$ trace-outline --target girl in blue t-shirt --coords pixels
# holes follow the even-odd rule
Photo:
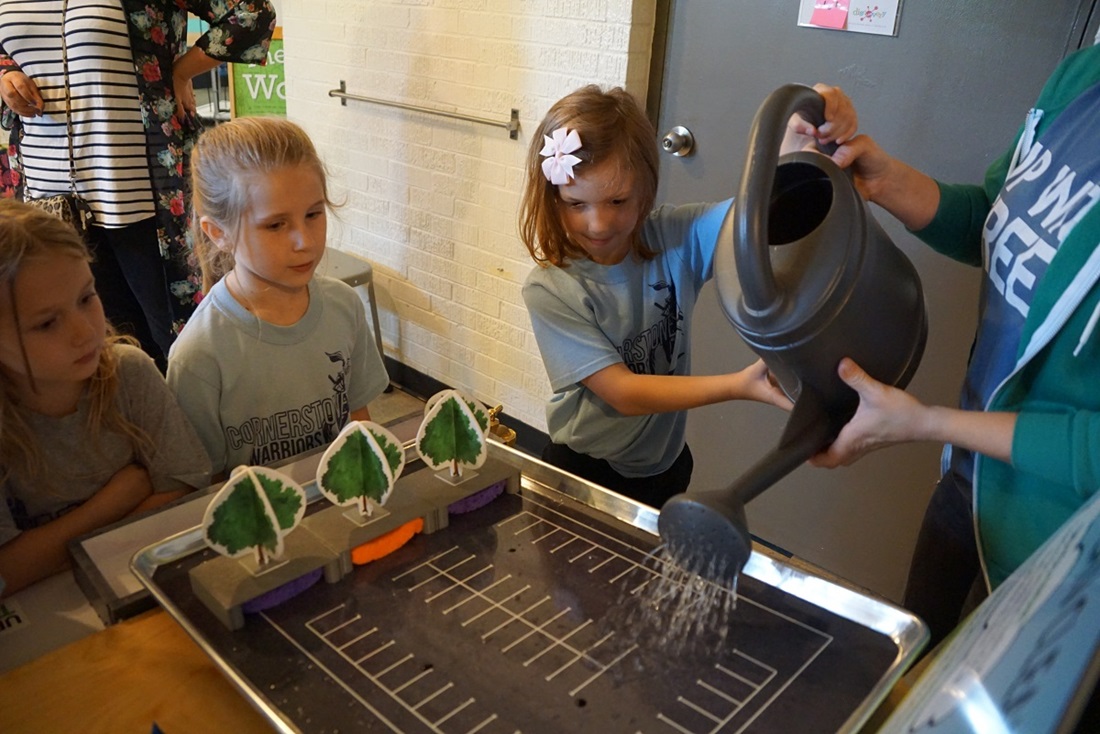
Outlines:
[[[546,407],[550,442],[543,451],[544,461],[657,508],[687,487],[694,463],[684,439],[686,409],[736,399],[750,399],[789,408],[790,402],[770,380],[761,360],[734,374],[690,376],[691,317],[700,288],[712,275],[716,236],[731,203],[654,208],[659,168],[655,131],[634,98],[620,88],[604,91],[592,84],[569,94],[552,106],[531,139],[519,225],[521,236],[536,265],[522,289],[534,332],[554,393]],[[824,142],[843,141],[856,131],[854,108],[838,88],[818,87],[826,101],[826,123],[819,129],[799,120],[791,129]]]

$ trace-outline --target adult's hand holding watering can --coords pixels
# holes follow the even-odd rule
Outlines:
[[[1016,419],[1015,414],[966,412],[935,406],[928,406],[901,390],[876,380],[851,359],[843,359],[838,367],[838,376],[859,395],[859,408],[827,449],[809,460],[812,465],[827,468],[849,465],[874,450],[901,443],[927,441],[957,445],[1006,462],[1010,461],[1012,440]],[[940,190],[934,179],[884,151],[872,137],[861,134],[842,141],[831,157],[836,164],[849,172],[854,186],[865,200],[881,206],[909,229],[915,231],[922,229],[931,222],[940,204]]]
[[[824,122],[819,125],[797,113],[790,116],[785,136],[780,147],[780,155],[801,150],[815,150],[830,154],[855,137],[858,130],[858,115],[849,97],[838,87],[817,83],[812,88],[821,97]]]
[[[849,465],[872,451],[896,444],[917,441],[930,441],[961,446],[1009,463],[1016,417],[1015,413],[965,411],[924,404],[903,390],[879,382],[870,376],[851,359],[843,359],[838,368],[839,377],[859,395],[859,406],[855,414],[826,450],[810,459],[811,465],[827,468]]]
[[[736,579],[752,551],[743,505],[829,445],[856,411],[860,396],[837,375],[837,366],[844,357],[856,357],[878,380],[903,387],[914,373],[923,351],[927,328],[922,289],[914,267],[873,219],[851,177],[827,156],[805,151],[779,156],[780,138],[802,133],[829,145],[828,153],[835,154],[856,139],[854,111],[839,89],[825,88],[825,93],[799,85],[788,85],[773,92],[759,109],[751,129],[745,167],[735,201],[719,239],[715,265],[720,304],[743,340],[765,361],[776,380],[795,404],[778,446],[725,489],[680,494],[665,503],[657,523],[668,554],[684,568],[723,583]],[[849,123],[829,125],[828,112],[849,118]],[[787,124],[794,112],[808,119],[807,124]]]
[[[915,231],[922,229],[932,221],[940,202],[940,189],[932,178],[885,152],[871,136],[860,134],[840,142],[839,146],[832,154],[832,160],[841,168],[848,172],[854,186],[864,200],[880,205],[909,229]]]

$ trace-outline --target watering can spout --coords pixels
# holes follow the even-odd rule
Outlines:
[[[831,412],[817,392],[811,388],[803,391],[794,407],[778,446],[725,489],[679,494],[669,499],[660,510],[658,527],[667,555],[682,569],[724,585],[734,582],[747,562],[751,553],[751,536],[748,529],[744,505],[829,445],[855,410],[855,394],[850,405]]]

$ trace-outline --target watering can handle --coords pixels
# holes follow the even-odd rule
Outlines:
[[[816,126],[824,123],[824,101],[820,94],[807,85],[789,84],[778,88],[768,96],[757,112],[750,130],[746,162],[735,203],[733,239],[735,260],[741,286],[744,306],[748,312],[758,316],[765,315],[779,306],[780,301],[769,254],[768,229],[768,209],[781,144],[791,115],[796,112]],[[835,149],[835,144],[831,150],[822,150],[829,155]]]

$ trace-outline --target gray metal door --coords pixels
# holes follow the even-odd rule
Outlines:
[[[729,0],[665,0],[659,3],[658,25],[667,24],[666,44],[656,43],[656,68],[662,84],[650,92],[650,105],[661,135],[679,125],[691,131],[696,146],[688,156],[663,155],[659,201],[677,203],[732,197],[742,169],[749,125],[759,103],[777,86],[789,82],[838,84],[853,98],[860,113],[861,130],[873,134],[890,152],[945,181],[980,182],[985,167],[1007,146],[1048,74],[1065,54],[1091,41],[1096,29],[1092,0],[945,0],[903,3],[897,38],[797,27],[797,2]],[[748,505],[750,531],[760,538],[888,598],[899,601],[920,518],[938,475],[938,445],[911,445],[881,450],[851,467],[832,471],[804,466]],[[954,405],[975,326],[978,273],[934,254],[879,209],[875,215],[915,264],[924,280],[930,319],[929,344],[910,391],[926,402]],[[696,460],[693,488],[723,487],[774,446],[787,419],[784,413],[756,404],[736,403],[695,410],[689,419],[688,438]],[[700,374],[734,371],[754,359],[721,313],[711,283],[699,305],[694,326],[693,370]]]

